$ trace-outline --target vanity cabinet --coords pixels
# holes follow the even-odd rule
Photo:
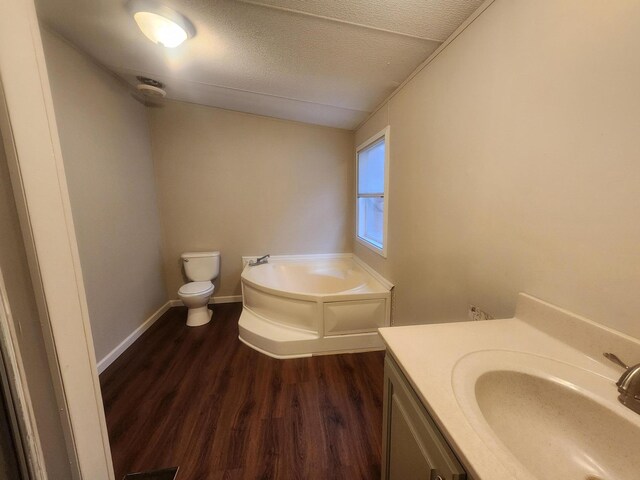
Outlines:
[[[391,355],[387,354],[385,358],[384,375],[383,445],[382,456],[382,480],[470,480],[435,424]]]

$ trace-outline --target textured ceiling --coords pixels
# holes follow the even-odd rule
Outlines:
[[[481,4],[482,0],[277,0],[247,1],[217,0],[168,0],[162,2],[192,19],[197,31],[196,36],[176,49],[167,49],[149,42],[138,29],[123,0],[39,0],[37,4],[40,20],[130,83],[140,74],[165,82],[168,98],[281,118],[350,129],[355,127],[425,59]]]

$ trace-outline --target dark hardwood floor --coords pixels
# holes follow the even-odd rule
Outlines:
[[[186,308],[171,309],[100,376],[116,478],[121,479],[126,473],[180,465],[178,480],[215,479],[380,479],[383,367],[383,352],[322,356],[289,360],[277,360],[258,353],[238,341],[237,323],[242,304],[219,304],[214,306],[214,320],[206,326],[191,328],[185,326]]]

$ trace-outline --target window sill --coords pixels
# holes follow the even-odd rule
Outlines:
[[[387,258],[386,249],[387,248],[379,248],[373,244],[362,238],[357,235],[356,234],[355,238],[358,243],[366,247],[379,255],[384,258]]]

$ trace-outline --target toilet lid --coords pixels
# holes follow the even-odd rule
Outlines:
[[[206,293],[208,291],[213,291],[214,287],[212,283],[208,281],[202,282],[191,282],[184,285],[180,288],[178,293],[181,295],[194,295]]]

